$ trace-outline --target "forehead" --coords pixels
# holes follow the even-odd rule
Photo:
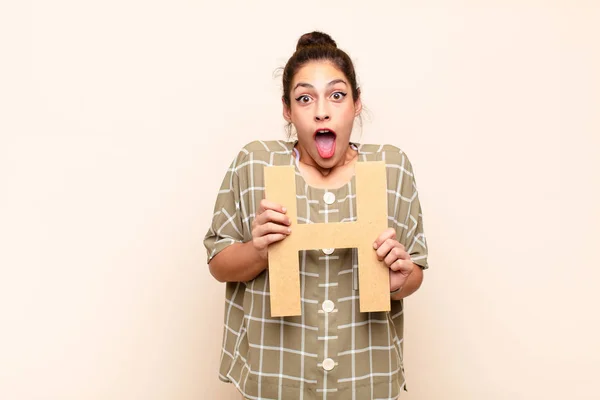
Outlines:
[[[331,81],[335,79],[344,79],[347,83],[347,80],[344,73],[340,70],[332,63],[328,61],[312,61],[301,67],[296,73],[292,82],[292,88],[299,82],[309,83],[316,87],[326,85]]]

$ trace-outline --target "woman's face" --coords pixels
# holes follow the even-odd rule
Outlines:
[[[354,119],[360,113],[362,106],[359,98],[356,102],[352,95],[352,90],[346,76],[332,63],[325,61],[308,63],[298,70],[293,79],[290,94],[290,107],[284,104],[284,118],[295,126],[298,136],[298,147],[301,154],[301,158],[304,163],[325,169],[329,169],[344,164],[349,145]]]

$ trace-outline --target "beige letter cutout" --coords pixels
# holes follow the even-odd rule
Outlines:
[[[344,223],[298,224],[295,181],[295,170],[293,166],[275,166],[265,167],[266,198],[287,207],[287,215],[292,223],[292,233],[284,240],[269,246],[268,254],[271,304],[271,316],[275,317],[301,315],[301,308],[298,251],[327,248],[358,248],[360,304],[360,312],[390,311],[391,307],[389,289],[389,269],[383,262],[378,260],[372,243],[387,227],[387,191],[385,162],[357,162],[355,166],[356,172],[356,187],[357,221]]]

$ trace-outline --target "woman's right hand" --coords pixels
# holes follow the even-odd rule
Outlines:
[[[287,237],[291,232],[291,221],[285,214],[287,209],[279,204],[263,199],[260,203],[258,213],[252,224],[252,242],[254,247],[257,251],[262,259],[268,260],[268,246],[273,243],[280,241]]]

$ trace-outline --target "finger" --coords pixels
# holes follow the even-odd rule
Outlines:
[[[387,239],[395,239],[396,237],[396,233],[395,229],[391,228],[388,228],[376,239],[373,245],[374,249],[378,249]]]
[[[276,233],[272,233],[274,234],[269,234],[261,237],[257,239],[258,247],[262,249],[266,248],[270,245],[274,243],[278,242],[286,238],[288,236],[282,234]]]
[[[396,260],[390,267],[391,270],[395,272],[400,273],[405,276],[411,275],[409,274],[412,273],[415,264],[410,260]]]
[[[393,247],[385,257],[384,261],[386,265],[391,266],[397,259],[405,260],[410,258],[409,254],[402,248],[404,247]],[[400,246],[402,246],[401,243]]]
[[[262,237],[271,234],[278,234],[289,235],[291,232],[291,228],[287,226],[269,222],[265,224],[258,226],[253,233],[253,237]]]
[[[272,222],[283,225],[290,225],[291,223],[290,219],[284,214],[278,211],[269,209],[264,212],[258,216],[257,216],[255,220],[258,225],[263,225],[269,222]]]
[[[389,238],[381,244],[381,245],[376,251],[377,256],[380,261],[385,259],[390,252],[395,248],[400,248],[402,251],[404,248],[397,240],[390,238]],[[392,262],[394,261],[393,259]]]
[[[287,209],[281,205],[281,204],[270,201],[266,199],[262,199],[259,205],[258,215],[259,213],[259,215],[263,213],[267,210],[272,210],[277,211],[284,214],[287,212]]]

